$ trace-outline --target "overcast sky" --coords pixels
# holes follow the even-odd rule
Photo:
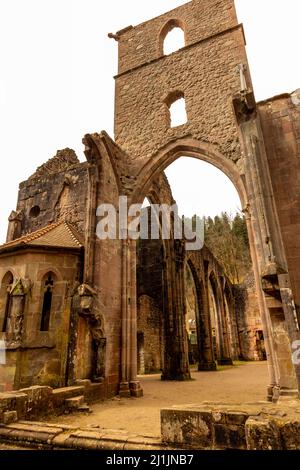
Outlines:
[[[113,138],[114,83],[113,76],[117,70],[117,43],[107,38],[107,33],[116,31],[131,24],[135,25],[185,3],[178,0],[153,0],[149,2],[138,0],[17,0],[0,0],[0,152],[1,156],[0,187],[1,200],[0,213],[0,241],[4,240],[9,212],[15,208],[18,184],[29,177],[39,165],[56,154],[57,149],[68,147],[74,148],[82,161],[83,157],[82,137],[85,133],[106,130]],[[299,42],[300,0],[235,0],[240,22],[244,23],[248,46],[247,47],[256,96],[260,100],[284,92],[291,92],[300,87]],[[225,177],[213,168],[189,158],[190,164],[180,159],[168,172],[174,194],[182,211],[187,215],[194,213],[214,215],[222,210],[235,211],[239,204],[235,190]],[[183,189],[182,181],[187,182]],[[192,188],[200,189],[196,193]]]

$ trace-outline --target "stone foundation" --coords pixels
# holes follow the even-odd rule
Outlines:
[[[165,444],[178,446],[184,448],[202,450],[300,450],[300,408],[299,401],[290,401],[280,406],[272,405],[267,402],[260,402],[255,404],[237,405],[230,405],[206,403],[196,406],[175,407],[161,411],[161,421],[162,439]]]
[[[88,380],[79,381],[77,386],[55,389],[45,386],[35,386],[17,391],[0,393],[0,423],[8,424],[21,419],[31,420],[40,419],[55,414],[59,415],[70,409],[68,402],[69,399],[82,397],[85,403],[90,404],[103,398],[102,383],[95,384]]]

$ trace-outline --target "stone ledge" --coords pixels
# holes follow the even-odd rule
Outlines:
[[[161,419],[162,441],[166,444],[179,446],[183,448],[214,450],[230,449],[235,450],[300,450],[300,401],[291,401],[281,406],[272,404],[268,402],[261,402],[236,405],[216,404],[207,402],[200,405],[191,405],[161,410]]]
[[[58,450],[59,449],[90,450],[166,450],[172,448],[162,443],[160,439],[144,436],[132,435],[128,432],[119,430],[99,429],[95,430],[91,429],[75,429],[70,426],[62,426],[45,423],[23,421],[18,423],[12,424],[5,426],[0,426],[0,443],[19,445],[33,448]]]
[[[87,403],[92,403],[100,400],[101,398],[104,385],[100,383],[93,383],[88,379],[75,386],[65,387],[57,389],[53,389],[47,386],[34,386],[16,391],[0,393],[0,423],[4,423],[9,416],[3,414],[16,412],[18,419],[34,420],[42,418],[52,414],[61,414],[65,411],[71,409],[68,405],[68,400],[74,401],[82,396]],[[78,411],[85,411],[83,409]],[[87,407],[85,408],[89,411]]]

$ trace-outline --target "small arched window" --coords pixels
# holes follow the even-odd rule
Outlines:
[[[183,92],[174,92],[168,96],[165,102],[168,107],[169,111],[169,126],[172,128],[180,126],[186,124],[188,120],[187,115],[186,108],[186,104]]]
[[[54,282],[54,278],[52,274],[53,273],[49,273],[44,277],[43,284],[43,304],[42,309],[41,322],[40,331],[49,331],[51,311],[53,294]]]
[[[11,309],[11,289],[14,281],[13,276],[11,272],[8,272],[4,277],[1,284],[1,294],[2,292],[5,297],[4,306],[4,314],[2,328],[2,332],[6,332],[10,315]]]
[[[183,25],[180,20],[172,19],[165,25],[160,34],[160,55],[168,55],[181,49],[186,46],[185,39],[185,35]]]

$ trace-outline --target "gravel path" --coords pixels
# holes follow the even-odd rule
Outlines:
[[[227,368],[217,372],[192,372],[193,381],[187,382],[162,382],[159,375],[153,375],[140,377],[144,392],[144,397],[139,399],[114,399],[101,403],[92,406],[93,414],[77,414],[61,416],[47,421],[73,425],[77,427],[97,426],[108,429],[120,429],[139,434],[150,436],[160,436],[160,409],[176,405],[199,404],[204,401],[214,401],[228,403],[241,403],[265,400],[268,380],[267,362],[254,362]]]

